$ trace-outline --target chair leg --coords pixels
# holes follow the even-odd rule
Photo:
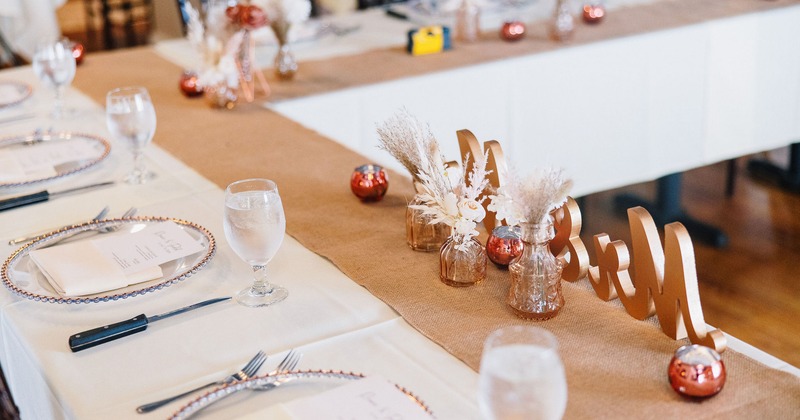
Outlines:
[[[727,163],[727,168],[726,191],[726,196],[730,198],[734,195],[735,191],[736,178],[738,173],[737,159],[730,159]]]
[[[10,393],[2,368],[0,366],[0,419],[5,420],[19,420],[20,418],[19,412]]]

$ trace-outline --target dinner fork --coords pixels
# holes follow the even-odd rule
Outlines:
[[[169,403],[207,387],[224,385],[239,381],[245,380],[254,375],[268,358],[263,351],[259,351],[242,369],[220,380],[208,383],[172,397],[140,406],[135,410],[139,413],[147,413],[159,408]]]
[[[34,233],[27,236],[17,238],[9,241],[9,245],[15,245],[23,242],[27,242],[45,234],[59,229],[64,228],[64,227],[54,229],[50,229]],[[90,221],[96,221],[101,219],[105,217],[109,211],[109,207],[105,206],[94,218],[90,219]]]
[[[115,232],[121,228],[121,224],[118,224],[113,226],[93,227],[86,230],[81,230],[64,235],[42,245],[37,249],[42,249],[51,247],[68,239],[85,236],[88,233],[106,233]],[[136,207],[131,207],[124,213],[120,216],[122,219],[132,217],[139,211]],[[93,219],[96,221],[100,219]]]

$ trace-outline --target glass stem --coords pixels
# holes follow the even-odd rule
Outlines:
[[[134,159],[134,171],[137,177],[141,179],[144,175],[146,170],[143,157],[143,151],[140,149],[138,149],[133,151]]]
[[[56,86],[55,91],[54,103],[53,108],[53,115],[54,119],[58,119],[62,117],[63,100],[63,96],[62,94],[63,90],[63,86]]]
[[[265,265],[253,265],[252,268],[254,272],[254,282],[251,288],[251,294],[256,295],[265,295],[271,293],[273,288],[271,284],[267,280],[267,270]]]

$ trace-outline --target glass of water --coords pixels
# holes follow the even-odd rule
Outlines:
[[[228,186],[225,193],[224,224],[225,235],[231,247],[237,255],[251,266],[254,273],[254,282],[252,286],[239,292],[235,298],[240,304],[251,307],[266,306],[284,300],[289,294],[285,288],[268,283],[266,266],[281,246],[285,233],[286,222],[281,199],[276,185],[273,181],[265,179],[249,179],[235,182]]]
[[[72,43],[66,40],[60,40],[49,43],[42,43],[37,46],[32,59],[32,67],[37,77],[44,85],[54,89],[55,95],[53,109],[51,114],[54,119],[60,119],[63,115],[63,92],[66,87],[70,85],[75,75],[76,67],[76,63],[72,49]]]
[[[156,114],[148,92],[144,87],[125,87],[111,90],[107,93],[106,102],[106,120],[108,129],[115,138],[126,142],[134,157],[134,166],[132,171],[126,176],[125,181],[131,184],[143,184],[154,177],[153,173],[147,170],[143,156],[144,149],[152,141],[156,128]]]
[[[567,399],[567,389],[564,369],[557,350],[558,345],[555,337],[545,329],[532,326],[513,326],[499,329],[490,334],[485,343],[481,361],[480,370],[478,403],[484,419],[540,419],[544,420],[561,419],[565,411]]]

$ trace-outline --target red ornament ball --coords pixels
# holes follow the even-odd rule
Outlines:
[[[74,57],[77,65],[81,64],[84,58],[85,53],[85,49],[83,45],[79,43],[73,43],[72,50],[73,57]]]
[[[586,23],[594,24],[598,23],[602,20],[605,15],[605,10],[603,6],[598,4],[586,4],[583,8],[583,18]]]
[[[181,76],[179,83],[180,89],[183,94],[188,97],[197,97],[203,95],[203,88],[197,84],[197,73],[190,71],[185,71]]]
[[[726,379],[726,372],[724,364],[719,354],[711,348],[694,344],[680,347],[670,362],[668,370],[668,378],[673,389],[682,396],[696,398],[705,398],[713,396],[722,390]]]
[[[523,253],[523,243],[521,239],[521,232],[519,226],[499,226],[494,228],[487,241],[486,250],[488,258],[494,263],[500,266],[507,266]]]
[[[519,21],[509,21],[504,23],[501,29],[501,38],[507,41],[511,42],[519,40],[523,38],[526,31],[526,27],[524,23]]]
[[[366,164],[356,168],[352,174],[350,184],[352,192],[360,199],[365,202],[377,201],[381,200],[388,190],[388,176],[380,165]]]

